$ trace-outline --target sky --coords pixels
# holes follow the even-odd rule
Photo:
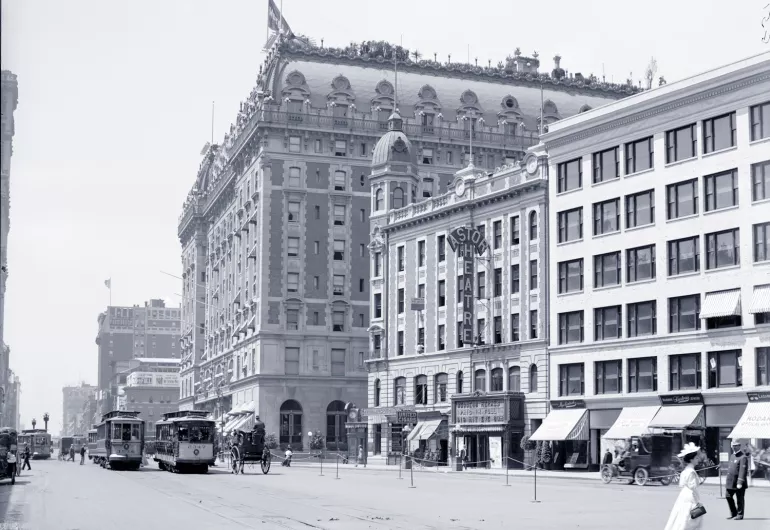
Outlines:
[[[98,0],[4,0],[2,15],[2,67],[19,75],[19,96],[11,171],[11,219],[4,341],[11,346],[11,366],[22,383],[21,414],[24,425],[50,412],[52,433],[61,428],[62,386],[97,381],[97,317],[111,299],[103,280],[112,278],[112,305],[138,305],[151,298],[166,298],[179,305],[182,282],[161,272],[181,274],[177,223],[183,201],[195,180],[202,146],[211,138],[213,101],[215,142],[220,140],[254,85],[267,33],[267,0],[135,0],[129,3]],[[516,2],[508,0],[442,1],[284,0],[283,13],[293,31],[341,48],[352,41],[385,40],[445,61],[450,53],[454,62],[468,57],[495,64],[520,47],[523,54],[540,53],[542,71],[551,71],[553,55],[561,54],[563,68],[620,82],[630,76],[640,80],[651,57],[657,59],[658,71],[669,83],[770,49],[761,21],[770,14],[770,0],[740,0],[729,5],[717,0],[648,0],[628,11],[613,0]]]

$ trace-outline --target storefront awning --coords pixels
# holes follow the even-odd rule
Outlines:
[[[745,411],[737,424],[728,437],[732,439],[751,438],[770,439],[770,401],[766,402],[755,402],[747,404]]]
[[[381,414],[373,414],[375,415],[369,415],[367,418],[371,424],[379,424],[388,423],[388,420],[386,416]]]
[[[419,440],[428,440],[435,434],[436,434],[442,422],[442,419],[436,419],[434,420],[428,420],[421,422],[423,425],[422,429],[421,429],[417,438]]]
[[[704,319],[740,315],[740,289],[706,293],[699,318]]]
[[[612,426],[602,438],[613,440],[629,439],[632,436],[640,436],[647,433],[650,424],[660,410],[661,406],[647,406],[643,407],[629,407],[623,408],[618,418]]]
[[[770,284],[766,285],[755,286],[753,290],[752,305],[751,303],[750,313],[754,314],[763,313],[770,313]]]
[[[424,426],[424,422],[420,422],[416,424],[416,425],[409,433],[407,437],[407,441],[411,441],[414,440],[419,439],[418,437],[420,432]]]
[[[551,411],[537,430],[531,437],[530,440],[535,441],[555,441],[578,440],[588,440],[588,414],[586,409],[560,409]]]
[[[704,427],[703,405],[675,405],[673,406],[662,406],[648,427],[654,428],[669,429],[686,429],[690,427]]]
[[[234,416],[236,417],[231,417],[230,419],[225,425],[223,429],[224,432],[228,432],[232,430],[235,424],[239,422],[242,418],[242,416]]]

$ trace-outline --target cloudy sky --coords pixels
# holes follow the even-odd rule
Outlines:
[[[12,347],[11,366],[22,380],[21,420],[29,427],[32,418],[51,412],[53,433],[60,430],[62,385],[95,382],[97,362],[97,316],[110,301],[103,280],[112,277],[112,304],[132,305],[157,296],[179,301],[180,283],[160,271],[179,272],[179,244],[176,233],[181,204],[194,180],[203,144],[210,138],[212,101],[216,101],[215,138],[221,138],[254,84],[266,36],[267,0],[135,0],[129,3],[98,0],[4,0],[2,15],[2,67],[19,75],[19,97],[11,174],[11,223],[5,341]],[[651,56],[669,82],[768,50],[761,21],[768,15],[770,0],[743,0],[729,5],[717,0],[649,0],[624,13],[616,1],[542,0],[538,3],[497,0],[455,1],[284,0],[283,11],[293,30],[335,47],[354,41],[387,40],[444,60],[478,57],[480,64],[502,60],[519,46],[524,54],[539,52],[547,69],[552,68],[550,58],[559,52],[565,69],[622,81],[630,75],[639,80]]]

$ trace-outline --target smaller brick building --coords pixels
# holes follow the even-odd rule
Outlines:
[[[167,358],[138,358],[130,362],[131,368],[118,374],[118,410],[140,411],[140,417],[146,421],[146,440],[153,440],[155,436],[155,423],[160,420],[164,413],[178,410],[179,388],[179,359]]]

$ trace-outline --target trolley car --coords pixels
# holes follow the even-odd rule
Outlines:
[[[163,414],[162,420],[156,423],[156,453],[154,459],[158,464],[160,469],[175,472],[184,472],[189,471],[206,474],[209,466],[215,464],[214,442],[216,430],[216,424],[214,420],[207,419],[208,412],[187,410]]]
[[[96,428],[93,428],[87,432],[87,444],[88,456],[89,460],[92,460],[94,452],[97,446],[97,432],[98,432]],[[93,462],[96,463],[95,459]]]
[[[88,440],[87,435],[78,434],[80,435],[74,435],[72,445],[74,446],[75,454],[79,455],[80,451],[83,446],[87,446]]]
[[[43,429],[30,429],[21,431],[18,435],[18,446],[23,449],[26,443],[28,444],[32,460],[51,458],[51,435]]]
[[[103,468],[139,470],[143,457],[145,434],[145,423],[139,417],[140,412],[118,411],[113,411],[103,415],[101,423],[96,426],[96,446],[91,457]]]
[[[66,460],[69,454],[69,450],[71,446],[73,441],[73,437],[69,436],[65,436],[59,439],[59,444],[58,460]]]

